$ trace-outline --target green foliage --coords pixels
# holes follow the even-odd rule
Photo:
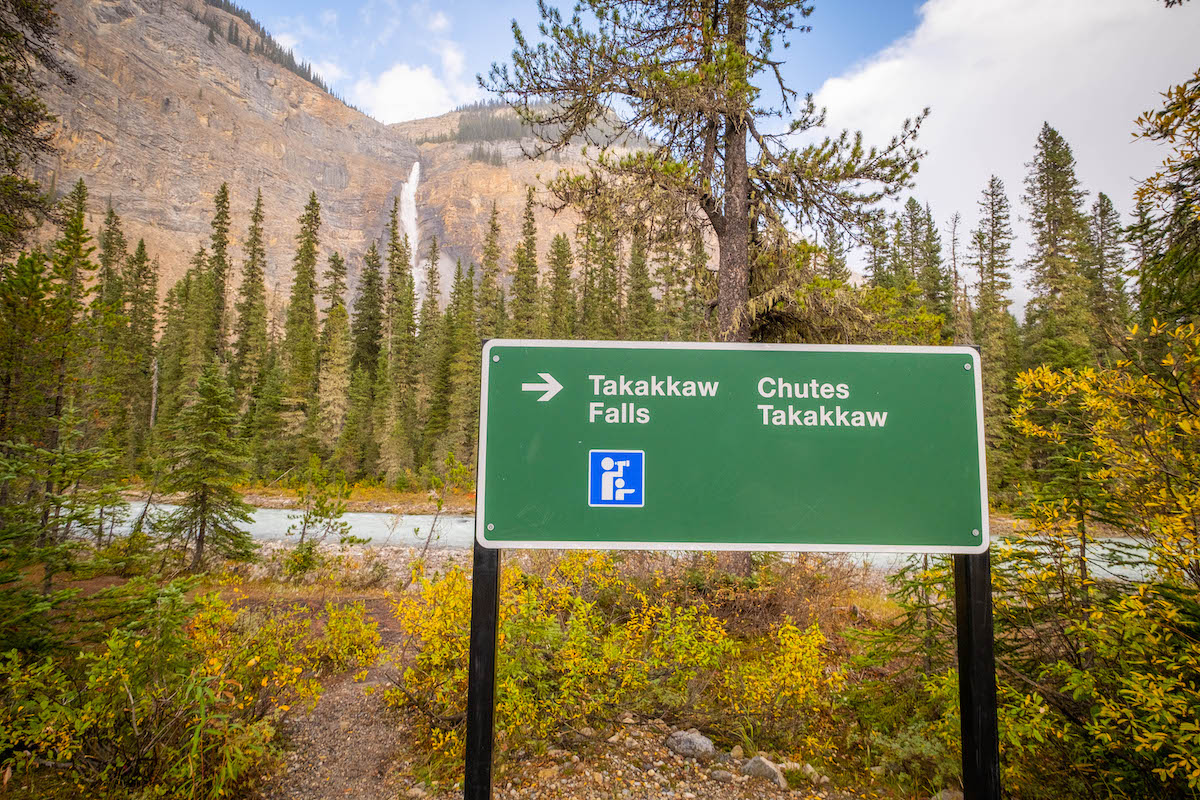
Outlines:
[[[233,408],[232,394],[218,365],[212,362],[200,377],[194,399],[179,414],[171,447],[172,470],[164,478],[164,491],[183,495],[167,524],[171,543],[184,549],[193,548],[192,569],[198,569],[204,564],[206,549],[228,558],[246,560],[252,555],[254,547],[248,533],[238,525],[250,522],[250,508],[233,487],[244,472],[243,444],[236,435],[237,418]]]

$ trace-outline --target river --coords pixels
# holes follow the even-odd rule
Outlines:
[[[469,549],[474,541],[474,515],[400,515],[372,512],[345,512],[342,520],[350,525],[350,534],[370,541],[369,546],[423,546],[431,528],[435,527],[432,547],[460,550]],[[260,542],[289,540],[287,531],[298,511],[287,509],[255,508],[249,530],[252,537]],[[861,552],[844,554],[856,562],[869,565],[887,572],[894,572],[909,556],[896,553]],[[1090,559],[1101,577],[1136,578],[1140,571],[1128,566],[1106,568],[1101,566],[1105,557],[1099,551]],[[131,518],[141,513],[143,503],[130,503]],[[168,512],[174,510],[175,506],[155,504],[155,511]],[[1106,544],[1103,540],[1093,545],[1094,551],[1106,550]],[[1116,543],[1124,540],[1108,540]]]

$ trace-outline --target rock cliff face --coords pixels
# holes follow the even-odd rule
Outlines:
[[[278,65],[209,34],[199,15],[210,14],[225,29],[231,20],[246,35],[245,23],[197,0],[59,0],[63,59],[77,77],[73,86],[50,86],[44,98],[59,118],[58,156],[39,170],[45,184],[61,195],[82,176],[92,192],[91,227],[96,231],[109,202],[121,216],[131,243],[142,237],[160,262],[163,292],[182,275],[192,254],[208,239],[213,196],[223,180],[230,186],[237,257],[257,189],[263,192],[267,219],[268,283],[277,304],[287,299],[296,222],[311,190],[322,203],[322,256],[336,249],[348,258],[353,281],[369,243],[383,235],[389,210],[419,159],[421,176],[416,196],[418,234],[423,255],[433,234],[443,243],[442,277],[451,278],[456,258],[478,262],[493,200],[500,210],[506,260],[519,236],[525,188],[557,173],[561,163],[525,161],[516,142],[498,143],[494,148],[507,154],[502,167],[471,160],[472,144],[416,144],[434,133],[455,130],[455,115],[392,126],[377,122]],[[543,255],[554,232],[574,230],[574,217],[538,211]]]

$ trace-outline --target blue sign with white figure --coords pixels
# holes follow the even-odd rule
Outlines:
[[[588,505],[592,507],[644,507],[645,471],[645,452],[640,450],[590,450],[589,455],[588,484]]]

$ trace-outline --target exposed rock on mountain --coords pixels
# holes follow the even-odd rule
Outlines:
[[[230,183],[235,238],[243,236],[256,190],[261,188],[267,208],[268,285],[278,296],[288,293],[296,222],[310,191],[316,191],[323,207],[322,248],[347,255],[353,279],[369,242],[383,235],[392,199],[399,196],[416,160],[421,163],[416,205],[422,257],[433,234],[443,242],[442,276],[449,278],[456,258],[478,261],[493,199],[500,209],[506,257],[518,239],[526,186],[557,173],[561,163],[524,160],[517,141],[487,143],[490,164],[479,158],[483,144],[429,139],[453,139],[460,114],[390,126],[379,123],[254,51],[255,36],[243,20],[195,0],[59,0],[63,60],[78,78],[72,86],[48,88],[44,98],[60,119],[57,160],[42,166],[39,177],[61,195],[81,176],[91,191],[94,230],[110,202],[122,217],[131,242],[142,237],[161,263],[163,291],[182,275],[192,254],[207,241],[213,196],[222,181]],[[555,232],[574,229],[574,218],[539,210],[543,254]],[[209,32],[236,26],[242,47]]]

